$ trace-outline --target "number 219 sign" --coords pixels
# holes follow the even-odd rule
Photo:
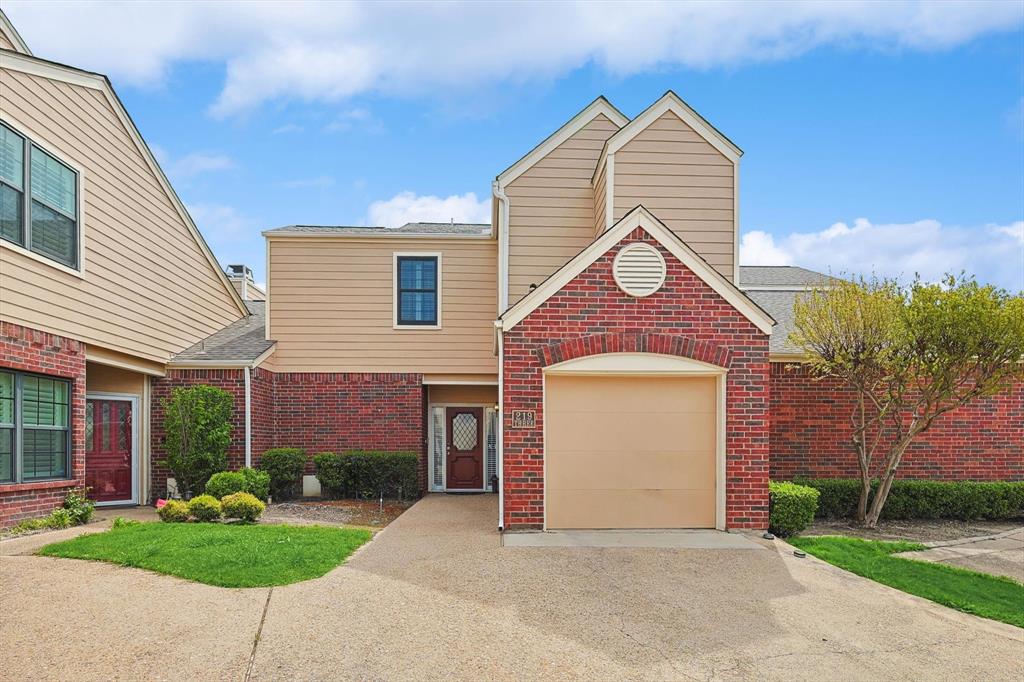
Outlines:
[[[513,410],[512,415],[512,428],[520,429],[533,428],[535,427],[535,411],[531,410]]]

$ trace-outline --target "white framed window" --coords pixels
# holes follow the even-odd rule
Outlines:
[[[13,128],[6,122],[0,120],[0,239],[21,248],[33,255],[75,271],[81,271],[81,173]]]
[[[393,326],[397,329],[441,329],[441,302],[442,298],[441,279],[441,254],[436,252],[395,252],[393,256]]]

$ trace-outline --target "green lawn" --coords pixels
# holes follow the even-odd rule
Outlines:
[[[861,576],[958,610],[1011,624],[1024,628],[1024,585],[1010,579],[939,564],[890,556],[895,553],[927,549],[923,545],[909,542],[884,542],[834,536],[788,538],[789,543],[827,562]]]
[[[84,535],[71,540],[45,546],[37,553],[47,556],[105,561],[125,566],[137,567],[221,587],[254,587],[284,585],[322,576],[341,563],[355,550],[373,536],[370,530],[314,526],[177,523],[144,523],[101,533]]]

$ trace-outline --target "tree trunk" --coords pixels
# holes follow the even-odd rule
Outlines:
[[[868,528],[876,528],[883,508],[888,496],[904,451],[909,445],[912,436],[907,436],[894,447],[886,461],[887,466],[874,497],[869,511],[866,517],[864,525]]]
[[[867,517],[867,506],[870,493],[870,478],[868,474],[862,471],[861,478],[861,492],[859,498],[857,510],[856,520],[859,525],[865,525]]]

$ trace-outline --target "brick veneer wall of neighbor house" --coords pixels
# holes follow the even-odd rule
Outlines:
[[[729,528],[766,528],[768,512],[768,337],[639,227],[504,335],[504,455],[505,527],[511,529],[539,528],[543,522],[543,438],[542,367],[581,356],[610,352],[647,352],[683,356],[727,367],[726,524]],[[632,298],[617,288],[612,275],[612,260],[623,244],[646,240],[660,250],[667,263],[667,279],[661,290],[645,298]],[[513,409],[536,412],[535,429],[512,429],[510,421]]]
[[[84,344],[78,341],[6,322],[0,322],[0,368],[13,369],[72,380],[71,395],[71,480],[15,484],[0,484],[0,528],[8,527],[23,519],[44,516],[61,504],[68,491],[83,484],[85,467],[84,434],[86,381]]]
[[[275,373],[257,367],[251,377],[252,466],[258,466],[263,452],[272,447],[300,447],[308,453],[306,473],[315,473],[311,457],[318,452],[363,449],[416,452],[420,454],[421,490],[426,486],[426,465],[423,450],[424,445],[422,376],[418,374]],[[161,404],[173,387],[206,384],[217,386],[231,392],[234,402],[232,442],[228,452],[229,469],[244,467],[244,369],[200,369],[196,370],[170,370],[165,378],[154,381],[152,494],[163,496],[170,473],[166,467],[166,453],[163,446],[163,409]]]
[[[853,403],[853,394],[833,380],[814,380],[799,363],[771,363],[771,406],[770,411],[771,475],[773,479],[786,480],[796,477],[859,477],[856,459],[850,445],[851,426],[849,416]],[[900,463],[898,477],[906,478],[949,480],[1024,480],[1024,383],[1019,382],[1000,394],[976,400],[964,407],[942,416],[913,442]]]

